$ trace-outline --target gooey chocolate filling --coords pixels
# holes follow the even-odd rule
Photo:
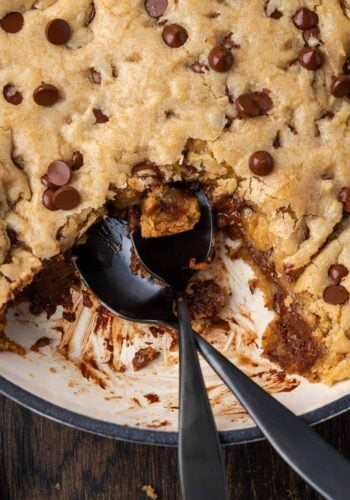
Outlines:
[[[276,362],[287,372],[311,375],[311,369],[322,354],[322,346],[315,338],[311,327],[304,318],[296,302],[287,308],[285,302],[287,291],[279,279],[269,256],[268,252],[256,249],[246,238],[243,221],[243,209],[248,206],[243,199],[236,197],[225,197],[214,204],[214,210],[217,228],[224,231],[230,238],[235,239],[239,238],[242,242],[244,248],[249,257],[257,266],[274,289],[274,308],[279,318],[270,326],[263,340],[264,352],[270,360]]]

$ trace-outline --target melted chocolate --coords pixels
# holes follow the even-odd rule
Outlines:
[[[193,317],[209,318],[210,319],[218,316],[218,314],[225,305],[227,297],[222,287],[212,280],[206,280],[204,281],[197,281],[191,284],[191,289],[194,293],[190,298],[190,307]]]
[[[39,352],[41,348],[43,348],[47,346],[51,343],[51,340],[49,338],[45,337],[40,337],[30,349],[34,352]]]
[[[271,325],[270,330],[264,338],[264,352],[273,362],[278,362],[283,369],[290,373],[310,374],[311,369],[322,354],[322,347],[313,335],[312,328],[303,317],[296,304],[288,308],[284,304],[287,294],[286,290],[279,280],[269,253],[254,248],[246,239],[242,217],[242,210],[246,205],[242,199],[227,196],[214,205],[216,216],[217,227],[225,231],[232,238],[240,238],[250,257],[267,279],[276,291],[274,306],[279,316],[278,320]]]
[[[67,256],[59,255],[46,262],[43,269],[37,274],[33,282],[18,296],[17,301],[23,302],[27,300],[30,304],[30,312],[36,316],[46,311],[48,319],[55,313],[58,306],[60,305],[68,309],[73,307],[72,294],[72,289],[78,287],[80,280],[74,264]]]
[[[134,370],[137,371],[145,367],[146,366],[160,355],[159,351],[157,351],[153,348],[151,347],[147,347],[145,348],[139,349],[135,354],[134,359],[133,357],[132,363]]]

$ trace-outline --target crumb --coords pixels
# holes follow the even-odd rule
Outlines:
[[[192,284],[191,289],[193,294],[190,298],[190,308],[195,318],[213,318],[217,316],[226,303],[226,294],[222,287],[212,280],[207,280],[203,281],[197,281]]]
[[[152,500],[157,500],[158,498],[158,496],[153,487],[154,486],[149,485],[145,485],[142,487],[142,491],[144,491],[148,499],[149,498]]]
[[[157,394],[153,393],[149,393],[144,395],[144,397],[148,400],[149,404],[152,404],[160,401],[159,396]]]
[[[160,352],[151,347],[146,347],[148,348],[143,348],[138,350],[135,354],[134,358],[132,361],[133,367],[135,371],[137,371],[146,366],[160,355]]]
[[[196,258],[191,258],[189,263],[189,267],[192,269],[197,270],[206,270],[208,267],[208,262],[198,262],[197,264]]]
[[[47,346],[51,343],[51,339],[50,339],[46,337],[41,337],[36,341],[34,345],[31,346],[30,350],[34,352],[38,352],[43,348]]]

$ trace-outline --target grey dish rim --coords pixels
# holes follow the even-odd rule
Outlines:
[[[71,411],[47,401],[25,390],[0,376],[0,393],[8,398],[40,415],[73,428],[101,436],[125,441],[149,445],[172,446],[177,446],[177,433],[164,431],[132,427],[106,422],[77,413]],[[322,407],[301,415],[311,426],[336,416],[350,409],[350,393]],[[263,439],[263,435],[257,427],[220,432],[220,438],[223,445],[240,444]]]

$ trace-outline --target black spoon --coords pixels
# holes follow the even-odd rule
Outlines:
[[[350,464],[327,443],[300,418],[296,416],[244,374],[199,335],[194,333],[195,340],[202,355],[230,389],[254,420],[271,444],[286,462],[307,482],[322,495],[329,500],[348,499],[350,487]],[[177,329],[177,319],[173,313],[173,299],[170,289],[157,283],[151,279],[132,274],[130,269],[132,244],[129,236],[126,222],[110,217],[92,227],[86,244],[76,248],[77,264],[84,281],[93,291],[103,305],[113,313],[127,320],[149,324],[160,324]]]
[[[157,238],[142,238],[140,228],[132,234],[133,245],[141,263],[156,278],[170,287],[176,304],[179,334],[180,375],[179,435],[179,470],[183,499],[190,500],[216,499],[223,500],[228,498],[224,465],[219,440],[200,365],[193,335],[186,291],[189,281],[197,271],[190,268],[190,260],[194,258],[198,262],[207,261],[212,250],[213,234],[213,224],[211,208],[204,192],[200,190],[196,192],[201,212],[201,218],[192,230],[170,236]]]

